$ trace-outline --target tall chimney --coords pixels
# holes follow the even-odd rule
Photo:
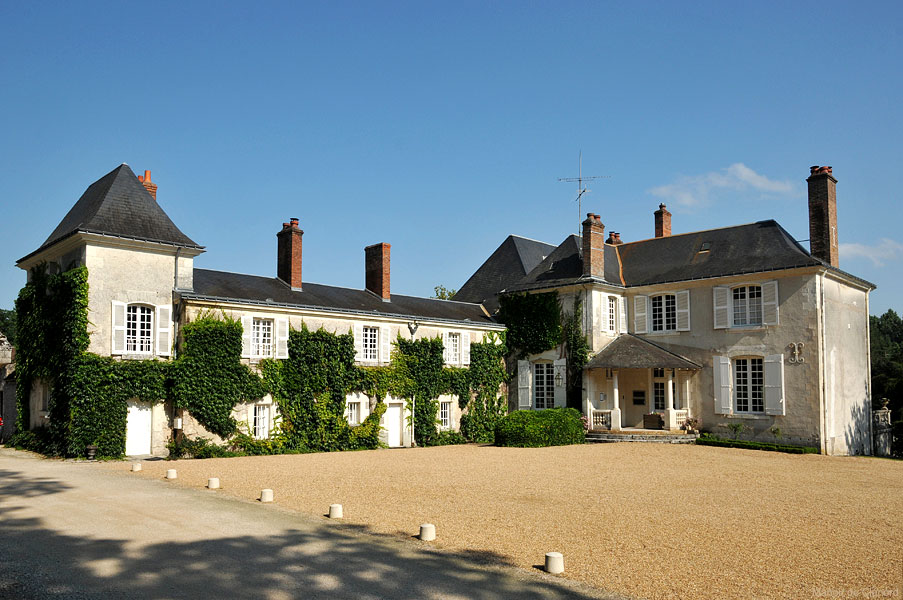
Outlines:
[[[836,197],[836,185],[837,181],[832,174],[832,166],[810,166],[810,175],[807,179],[808,185],[808,198],[810,241],[810,248],[811,254],[835,267],[839,266]]]
[[[582,241],[583,249],[583,276],[596,277],[600,279],[604,277],[604,225],[601,221],[600,216],[592,213],[587,213],[587,219],[582,223],[583,229]]]
[[[384,301],[390,301],[390,255],[391,245],[387,243],[378,243],[365,248],[365,286],[367,290],[378,296]]]
[[[655,224],[655,237],[658,238],[671,236],[671,218],[672,214],[667,210],[665,204],[659,204],[659,210],[654,212]]]
[[[138,178],[145,188],[156,201],[157,185],[151,181],[151,170],[145,170],[145,174],[143,176],[139,175]]]
[[[289,285],[294,291],[301,291],[302,287],[302,237],[304,232],[298,228],[298,218],[291,218],[289,223],[283,223],[283,229],[277,233],[277,277]]]

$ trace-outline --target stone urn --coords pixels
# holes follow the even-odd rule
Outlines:
[[[90,444],[86,446],[86,453],[87,459],[92,461],[95,460],[96,453],[98,448],[95,444]]]

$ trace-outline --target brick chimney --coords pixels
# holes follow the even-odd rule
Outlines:
[[[146,169],[143,176],[139,175],[138,180],[142,183],[145,188],[156,201],[157,185],[151,181],[151,171]]]
[[[659,210],[654,212],[655,222],[655,237],[658,238],[671,236],[671,218],[672,214],[667,210],[665,204],[659,204]]]
[[[583,229],[582,241],[583,251],[583,276],[588,276],[602,278],[604,277],[604,225],[601,221],[600,216],[592,213],[587,213],[587,219],[582,223]]]
[[[289,285],[293,290],[301,291],[302,287],[302,237],[304,232],[298,228],[298,218],[291,218],[289,222],[283,224],[282,230],[277,233],[277,277]]]
[[[387,243],[378,243],[365,248],[365,286],[368,291],[378,296],[384,301],[390,301],[390,255],[391,245]]]
[[[808,196],[810,243],[810,251],[813,256],[822,260],[835,267],[839,267],[836,197],[836,185],[837,181],[832,174],[832,166],[810,166],[810,175],[807,179],[808,185]]]

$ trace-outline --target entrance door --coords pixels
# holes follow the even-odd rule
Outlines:
[[[126,455],[144,455],[151,454],[151,407],[149,403],[141,402],[130,400],[128,403],[128,409],[126,439],[126,447],[125,451]]]
[[[387,442],[390,447],[399,447],[403,446],[403,404],[399,403],[388,403],[386,411],[384,415],[384,422],[387,433]]]

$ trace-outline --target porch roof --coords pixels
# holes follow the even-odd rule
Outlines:
[[[604,368],[659,368],[702,369],[700,365],[684,357],[663,348],[641,337],[629,333],[621,335],[609,344],[588,362],[585,368],[589,369]]]

